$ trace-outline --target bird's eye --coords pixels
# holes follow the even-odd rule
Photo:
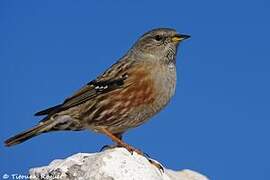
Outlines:
[[[158,35],[157,35],[154,37],[156,41],[161,41],[163,39],[162,36]]]

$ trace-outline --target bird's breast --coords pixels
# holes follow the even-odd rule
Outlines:
[[[155,100],[153,103],[153,107],[154,111],[158,112],[159,111],[166,106],[174,94],[175,93],[176,81],[176,69],[174,64],[168,65],[160,65],[160,67],[156,69],[156,71],[152,72],[153,81],[154,87],[156,93]]]
[[[127,79],[124,84],[124,87],[105,94],[98,99],[92,109],[89,118],[89,124],[94,124],[95,127],[99,126],[103,126],[110,127],[113,132],[120,132],[130,128],[135,127],[143,123],[150,118],[155,114],[161,110],[169,101],[173,95],[175,90],[175,70],[171,71],[168,67],[157,67],[154,65],[141,65],[129,71]]]

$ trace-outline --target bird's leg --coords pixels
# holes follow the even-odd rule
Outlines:
[[[107,130],[108,129],[102,128],[101,131],[106,135],[112,139],[112,141],[113,141],[117,144],[116,147],[123,147],[128,150],[132,155],[134,151],[135,152],[140,155],[144,156],[150,163],[156,167],[162,172],[164,172],[164,170],[163,166],[159,163],[153,160],[147,155],[147,158],[143,152],[129,145],[122,141],[122,134],[114,134]],[[104,147],[103,148],[104,150]]]
[[[123,147],[117,144],[114,145],[104,145],[100,150],[100,152],[104,150],[111,149],[118,147]],[[122,140],[122,133],[118,133],[116,134],[112,134],[115,136],[120,140]]]
[[[127,144],[120,139],[122,139],[122,135],[120,134],[114,134],[107,130],[108,129],[102,128],[101,131],[106,135],[111,138],[111,140],[115,142],[117,145],[117,147],[123,147],[127,149],[132,155],[134,151],[135,152],[140,155],[144,156],[144,153],[137,149],[133,147],[128,144]]]
[[[121,135],[124,133],[117,133],[115,134],[114,134],[118,139],[122,141],[123,136]]]

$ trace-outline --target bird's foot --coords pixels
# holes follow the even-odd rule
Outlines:
[[[148,154],[146,154],[139,150],[126,143],[121,140],[121,135],[120,137],[112,133],[108,130],[104,128],[102,128],[101,131],[109,137],[116,143],[116,146],[105,146],[100,150],[103,150],[107,148],[121,147],[125,147],[123,148],[127,149],[133,156],[133,152],[135,152],[140,155],[146,158],[149,162],[160,170],[160,172],[164,172],[164,170],[163,166],[159,163],[151,159]]]
[[[149,162],[154,166],[162,173],[164,173],[164,169],[161,163],[158,162],[148,157],[146,157]]]
[[[115,145],[104,145],[100,150],[101,153],[102,151],[115,148],[121,147],[123,146]]]
[[[117,144],[113,145],[104,145],[100,150],[100,152],[106,150],[116,148],[122,147],[129,151],[131,154],[132,156],[134,153],[135,152],[140,155],[144,157],[161,172],[164,173],[164,169],[162,165],[158,162],[150,158],[150,156],[146,153],[142,152],[142,151],[127,144],[125,145],[128,145],[124,147],[124,146]]]
[[[140,155],[149,157],[148,155],[144,153],[140,150],[133,147],[127,144],[123,143],[122,144],[108,145],[104,145],[100,150],[100,152],[105,150],[110,149],[122,147],[129,151],[133,156],[133,152],[135,152]]]
[[[133,155],[133,152],[135,152],[140,155],[144,157],[153,165],[162,173],[164,173],[164,169],[162,165],[158,162],[150,158],[150,156],[146,153],[142,152],[142,151],[127,144],[124,145],[127,145],[123,147],[126,149]],[[116,147],[120,147],[122,146],[118,144],[117,146],[116,144]]]
[[[105,145],[99,150],[99,152],[106,151],[104,150],[115,148],[113,146],[109,145]]]
[[[119,147],[123,147],[131,153],[132,156],[134,152],[135,152],[140,155],[145,156],[145,154],[140,150],[136,148],[134,148],[134,147],[127,144],[120,144],[116,145]]]

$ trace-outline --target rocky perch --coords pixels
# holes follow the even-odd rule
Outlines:
[[[102,152],[89,154],[90,153],[79,153],[71,156],[63,160],[55,160],[48,165],[43,167],[35,168],[30,169],[30,179],[33,180],[98,180],[207,180],[206,177],[196,172],[189,170],[174,171],[169,169],[164,168],[164,173],[154,166],[144,157],[135,153],[132,155],[126,150],[123,148],[114,148]]]

